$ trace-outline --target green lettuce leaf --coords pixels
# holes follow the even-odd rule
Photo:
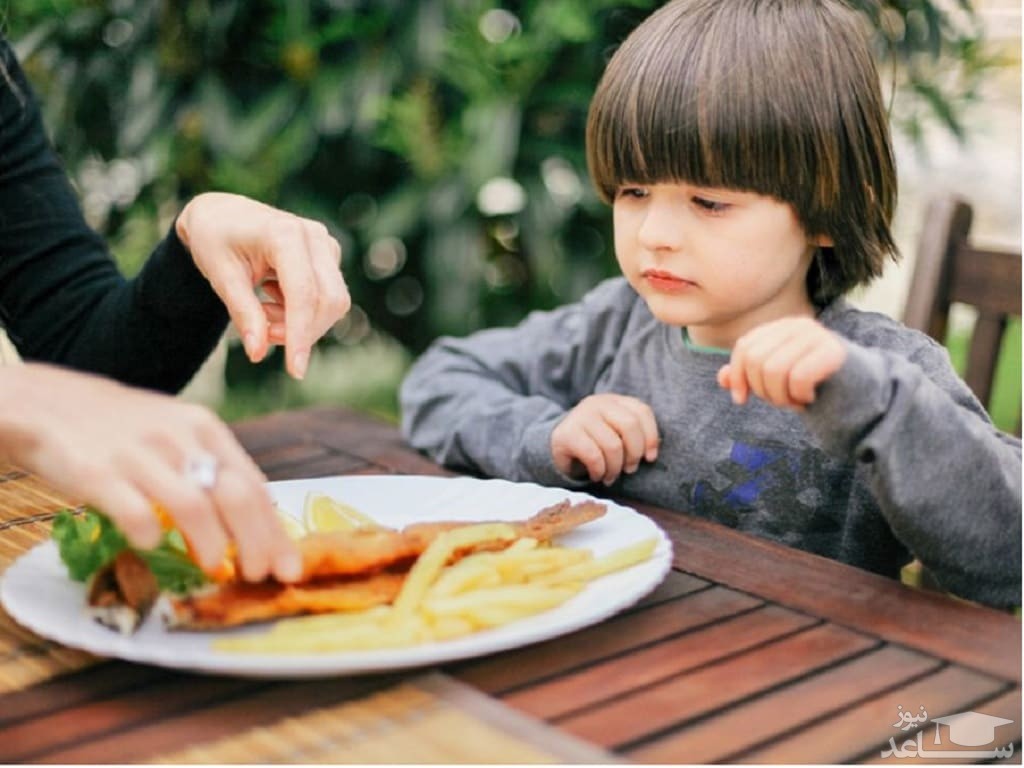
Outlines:
[[[125,537],[107,516],[92,508],[86,508],[80,515],[67,508],[59,512],[53,523],[52,534],[70,577],[78,581],[85,581],[96,571],[130,546]],[[180,593],[188,591],[208,581],[202,571],[187,555],[183,539],[176,529],[165,533],[156,547],[148,550],[134,549],[150,567],[161,589]]]

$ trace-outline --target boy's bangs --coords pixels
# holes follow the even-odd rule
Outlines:
[[[807,95],[796,99],[794,89],[818,90],[805,69],[791,77],[772,76],[779,68],[763,30],[737,30],[733,25],[743,26],[744,16],[721,13],[711,16],[684,14],[650,36],[638,38],[638,50],[624,50],[613,59],[592,104],[588,130],[588,160],[594,183],[608,201],[622,183],[686,182],[698,186],[741,189],[792,202],[793,190],[802,185],[816,186],[816,156],[821,152],[819,120],[806,109]]]

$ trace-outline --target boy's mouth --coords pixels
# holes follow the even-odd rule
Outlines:
[[[646,269],[641,274],[642,278],[646,281],[648,285],[658,291],[665,292],[676,293],[688,290],[697,284],[666,271],[653,269]]]

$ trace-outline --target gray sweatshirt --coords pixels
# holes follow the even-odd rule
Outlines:
[[[1021,443],[993,426],[981,405],[951,367],[946,350],[928,337],[879,314],[859,311],[840,298],[822,310],[818,320],[848,341],[848,358],[841,369],[818,388],[815,402],[802,413],[776,408],[756,398],[739,407],[716,382],[716,371],[728,360],[726,353],[690,348],[679,328],[660,323],[623,278],[605,281],[579,302],[548,312],[533,312],[518,327],[486,330],[464,339],[440,338],[416,363],[401,387],[402,429],[407,441],[446,466],[496,477],[578,489],[588,484],[561,474],[553,464],[549,443],[553,428],[582,398],[599,392],[634,396],[652,407],[662,441],[656,461],[618,479],[611,492],[692,514],[894,578],[914,555],[930,568],[943,587],[963,597],[1001,607],[1021,604]]]

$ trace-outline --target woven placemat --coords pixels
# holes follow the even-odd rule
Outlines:
[[[512,709],[441,673],[426,674],[363,698],[293,716],[225,738],[158,756],[153,763],[218,764],[344,763],[349,764],[475,764],[498,763],[527,764],[578,763],[592,764],[618,762],[612,755]]]
[[[0,530],[35,520],[51,520],[58,511],[76,504],[55,491],[36,477],[10,464],[0,463]]]
[[[52,518],[60,510],[73,504],[35,477],[12,465],[0,463],[0,575],[18,557],[49,538]],[[20,690],[58,675],[79,669],[96,662],[96,657],[52,642],[22,628],[0,608],[0,694]]]

